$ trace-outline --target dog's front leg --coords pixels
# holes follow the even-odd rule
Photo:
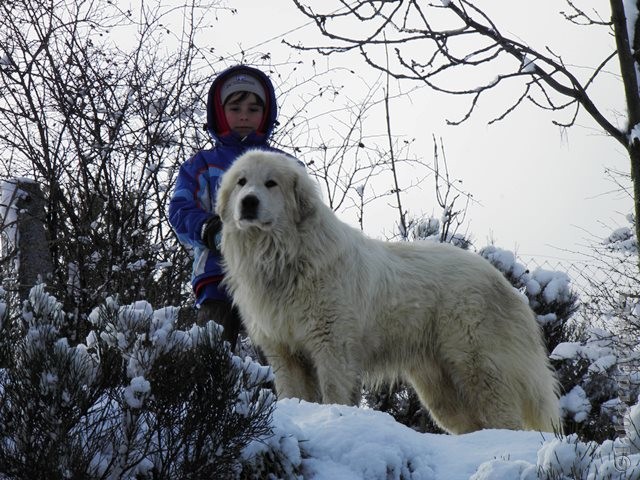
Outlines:
[[[336,349],[325,346],[316,350],[313,356],[322,398],[322,403],[329,404],[358,405],[360,400],[361,392],[361,379],[353,360],[347,353],[346,349]]]
[[[297,398],[312,402],[318,402],[321,400],[320,391],[314,366],[310,358],[302,352],[293,352],[286,346],[278,345],[271,348],[266,347],[268,359],[274,371],[275,377],[276,392],[279,398]]]

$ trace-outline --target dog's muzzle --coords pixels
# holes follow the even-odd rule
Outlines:
[[[241,200],[241,205],[240,218],[243,220],[256,220],[258,216],[258,211],[260,200],[254,195],[248,195]]]

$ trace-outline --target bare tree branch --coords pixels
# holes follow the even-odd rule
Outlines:
[[[369,16],[361,14],[357,17],[366,33],[358,37],[341,34],[334,14],[314,14],[312,9],[298,0],[294,0],[299,9],[309,17],[315,19],[320,32],[336,45],[316,47],[310,46],[296,48],[312,49],[325,54],[355,50],[360,52],[367,63],[375,69],[382,70],[399,79],[420,80],[439,92],[471,97],[467,113],[459,120],[451,121],[452,125],[462,123],[472,115],[482,94],[497,87],[506,80],[529,77],[531,81],[525,83],[525,90],[535,85],[536,92],[529,91],[495,119],[502,118],[520,104],[524,98],[532,98],[533,94],[542,95],[551,110],[561,111],[574,101],[585,109],[603,129],[621,143],[626,144],[626,138],[593,102],[587,92],[593,77],[582,83],[560,59],[536,50],[502,33],[496,24],[473,2],[462,0],[444,5],[429,4],[425,7],[412,0],[401,0],[390,2],[376,2],[361,0],[350,5],[350,12],[372,11]],[[520,68],[500,74],[490,82],[467,89],[454,87],[443,78],[464,68],[477,67],[504,59],[506,55],[510,56]],[[397,65],[389,67],[384,61],[377,60],[375,47],[379,45],[396,45]],[[572,99],[568,104],[549,102],[550,90]],[[405,54],[411,44],[421,45],[420,51],[425,58]],[[594,76],[614,57],[612,52],[595,69]],[[434,27],[437,20],[444,25],[440,28]]]
[[[358,52],[369,66],[400,80],[421,81],[435,91],[469,98],[466,110],[459,119],[449,120],[450,124],[458,125],[468,120],[478,107],[479,99],[488,92],[497,90],[505,83],[519,82],[522,93],[489,122],[502,121],[527,100],[543,110],[569,115],[568,119],[554,119],[553,123],[566,128],[574,125],[580,111],[584,111],[609,135],[628,151],[631,164],[631,176],[634,183],[634,206],[636,218],[640,218],[640,90],[637,75],[640,56],[640,22],[637,17],[628,29],[624,0],[610,0],[611,20],[604,20],[596,10],[584,11],[571,0],[567,0],[568,10],[561,13],[567,21],[577,25],[602,27],[612,29],[617,48],[595,63],[589,76],[584,79],[581,70],[567,63],[549,47],[540,51],[505,33],[478,5],[480,1],[458,0],[436,3],[426,3],[413,0],[395,0],[391,1],[359,0],[352,2],[339,2],[345,7],[336,12],[320,13],[310,6],[321,2],[294,0],[298,9],[315,23],[328,44],[317,46],[294,46],[299,49],[316,51],[326,55],[348,52]],[[627,109],[627,124],[622,128],[618,128],[616,119],[610,119],[609,106],[597,104],[589,89],[617,56],[619,62]],[[465,85],[467,78],[479,79],[478,75],[464,75],[469,71],[477,72],[489,67],[500,72],[492,79]],[[391,46],[395,48],[395,62],[391,63],[381,50]],[[640,239],[640,222],[636,222],[636,236]],[[628,8],[638,8],[633,1]],[[357,30],[348,26],[358,24]]]

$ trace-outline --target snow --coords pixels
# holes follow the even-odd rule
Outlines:
[[[629,40],[629,45],[632,46],[634,41],[635,33],[635,26],[638,15],[638,9],[636,4],[636,0],[623,0],[623,4],[625,13],[627,28],[627,32]]]
[[[530,278],[526,281],[527,294],[534,295],[542,294],[544,301],[548,303],[557,302],[564,302],[568,300],[570,296],[570,279],[566,273],[558,271],[551,271],[543,269],[537,269],[532,273]]]
[[[631,228],[627,227],[621,227],[614,230],[609,236],[604,239],[602,243],[607,246],[610,250],[622,252],[635,252],[637,247],[636,243],[635,234]],[[640,131],[636,131],[635,127],[632,135],[640,134]]]
[[[525,73],[535,73],[536,71],[536,66],[533,59],[525,55],[522,60],[522,64],[521,71]]]
[[[527,273],[525,267],[516,261],[515,255],[513,252],[490,245],[481,250],[481,255],[488,260],[503,273],[510,273],[515,278],[521,278]]]
[[[541,315],[537,315],[536,317],[539,324],[539,325],[543,326],[552,325],[556,324],[558,322],[558,318],[556,314],[554,313],[547,313],[549,314]]]
[[[391,479],[405,478],[442,480],[469,479],[484,462],[497,458],[526,461],[535,463],[537,452],[543,441],[543,435],[537,432],[518,432],[503,430],[488,430],[457,436],[419,433],[395,421],[390,415],[369,409],[334,405],[320,405],[292,399],[279,400],[273,417],[276,436],[293,436],[304,450],[304,456],[294,444],[289,444],[289,459],[300,461],[305,479],[322,480]],[[261,443],[256,441],[251,448],[259,450]],[[553,438],[552,434],[544,434],[548,438]]]
[[[150,392],[151,388],[150,382],[146,380],[143,376],[139,376],[132,379],[129,386],[124,389],[124,396],[125,400],[131,409],[141,408],[144,400],[148,393]]]
[[[549,304],[556,302],[561,303],[568,302],[572,296],[570,277],[564,272],[547,270],[539,268],[530,273],[525,266],[518,262],[513,252],[490,245],[482,249],[479,253],[506,276],[511,278],[515,287],[525,295],[529,304],[534,308],[539,304],[541,300]],[[554,322],[558,319],[551,316],[544,315],[537,318],[542,326]]]
[[[628,410],[625,420],[625,425],[627,437],[627,441],[630,453],[640,454],[640,403],[638,403]]]
[[[621,440],[606,441],[601,445],[594,442],[580,442],[575,435],[556,439],[554,434],[528,431],[486,430],[457,436],[419,433],[395,421],[390,415],[369,409],[335,405],[320,405],[294,399],[284,399],[277,402],[273,420],[273,436],[255,441],[245,449],[245,458],[276,446],[291,463],[299,467],[302,475],[303,480],[395,480],[403,479],[426,480],[532,480],[539,478],[538,471],[568,474],[583,472],[581,476],[563,477],[596,480],[607,477],[598,476],[604,471],[610,474],[612,479],[640,479],[640,453],[627,451],[624,460],[629,467],[625,473],[615,469],[616,453],[622,446]],[[636,415],[640,421],[640,408],[636,408]],[[597,460],[591,461],[591,454]]]
[[[590,365],[588,371],[594,373],[604,373],[617,364],[617,359],[616,355],[611,354],[605,355],[599,358]]]
[[[636,0],[623,0],[623,8],[625,13],[627,32],[628,40],[632,55],[637,54],[634,50],[635,27],[638,16],[638,8]],[[631,145],[639,139],[639,134],[638,125],[634,125],[629,134],[629,144]],[[640,81],[640,70],[636,61],[634,65],[637,77],[636,81]]]
[[[583,422],[587,418],[592,407],[583,388],[577,385],[567,394],[560,398],[560,406],[563,412],[563,416],[571,418],[578,423]]]
[[[241,460],[248,463],[262,453],[276,452],[287,473],[283,478],[289,480],[532,480],[545,479],[624,480],[640,480],[640,435],[634,426],[640,424],[640,406],[631,407],[625,415],[625,434],[602,443],[580,441],[576,435],[562,436],[531,431],[484,430],[462,435],[420,433],[396,421],[390,415],[364,407],[359,408],[339,405],[321,405],[294,399],[282,399],[275,403],[271,434],[256,439],[245,448]],[[121,418],[127,427],[136,423],[137,409],[143,408],[153,389],[147,374],[156,357],[171,348],[183,349],[218,331],[220,327],[211,322],[205,327],[194,326],[184,331],[174,329],[178,311],[175,307],[155,309],[145,300],[121,307],[114,298],[107,298],[104,305],[90,314],[89,319],[96,327],[101,325],[105,340],[129,359],[127,366],[128,384],[122,393],[129,410]],[[594,370],[605,371],[616,363],[614,340],[609,332],[592,327],[588,332],[588,341],[559,344],[552,354],[556,359],[583,358],[589,359]],[[56,327],[66,320],[59,302],[39,285],[31,289],[30,301],[39,316],[29,315],[27,337],[35,352],[45,338],[57,335]],[[98,336],[93,332],[87,336],[86,345],[71,347],[65,338],[58,338],[53,345],[76,366],[83,386],[95,382],[98,365],[90,352]],[[577,386],[560,399],[564,414],[578,422],[584,421],[592,407],[583,387]],[[248,385],[273,380],[274,374],[270,367],[260,365],[249,358],[232,356],[234,366],[243,369]],[[91,460],[98,473],[126,461],[126,450],[107,450]],[[46,393],[63,387],[61,371],[53,366],[42,373],[39,387]],[[234,406],[236,413],[248,416],[252,408],[249,395],[240,391]],[[141,458],[131,470],[143,475],[153,467],[149,458]],[[539,277],[543,284],[558,277],[543,272]],[[609,402],[606,407],[621,411],[619,403]],[[259,395],[271,398],[271,391],[264,388]],[[71,398],[63,390],[62,399]],[[114,468],[114,479],[120,470]],[[514,265],[506,262],[512,271]]]
[[[587,330],[586,334],[588,339],[583,342],[564,342],[559,344],[551,353],[550,358],[554,360],[562,360],[574,358],[585,358],[592,362],[592,366],[594,370],[603,370],[616,363],[615,362],[614,336],[610,333],[601,329],[593,327]]]
[[[611,333],[599,328],[592,327],[586,331],[587,339],[581,342],[565,342],[558,344],[549,357],[555,361],[573,360],[585,360],[589,362],[587,371],[589,375],[617,375],[619,382],[624,376],[628,382],[636,383],[635,379],[616,369],[621,353],[616,346],[616,337]],[[583,388],[578,385],[560,398],[560,404],[564,416],[571,418],[577,423],[584,422],[590,413],[592,406]],[[626,405],[622,405],[620,399],[614,398],[602,403],[601,411],[611,410],[622,411],[626,410]],[[622,396],[622,391],[617,393]]]

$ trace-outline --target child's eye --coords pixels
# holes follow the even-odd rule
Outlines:
[[[245,185],[247,181],[246,182],[246,178],[242,177],[244,178],[240,178],[237,183],[239,186],[243,186]]]
[[[277,186],[277,184],[276,182],[272,180],[269,180],[265,182],[265,186],[268,188],[272,188],[276,186]]]

